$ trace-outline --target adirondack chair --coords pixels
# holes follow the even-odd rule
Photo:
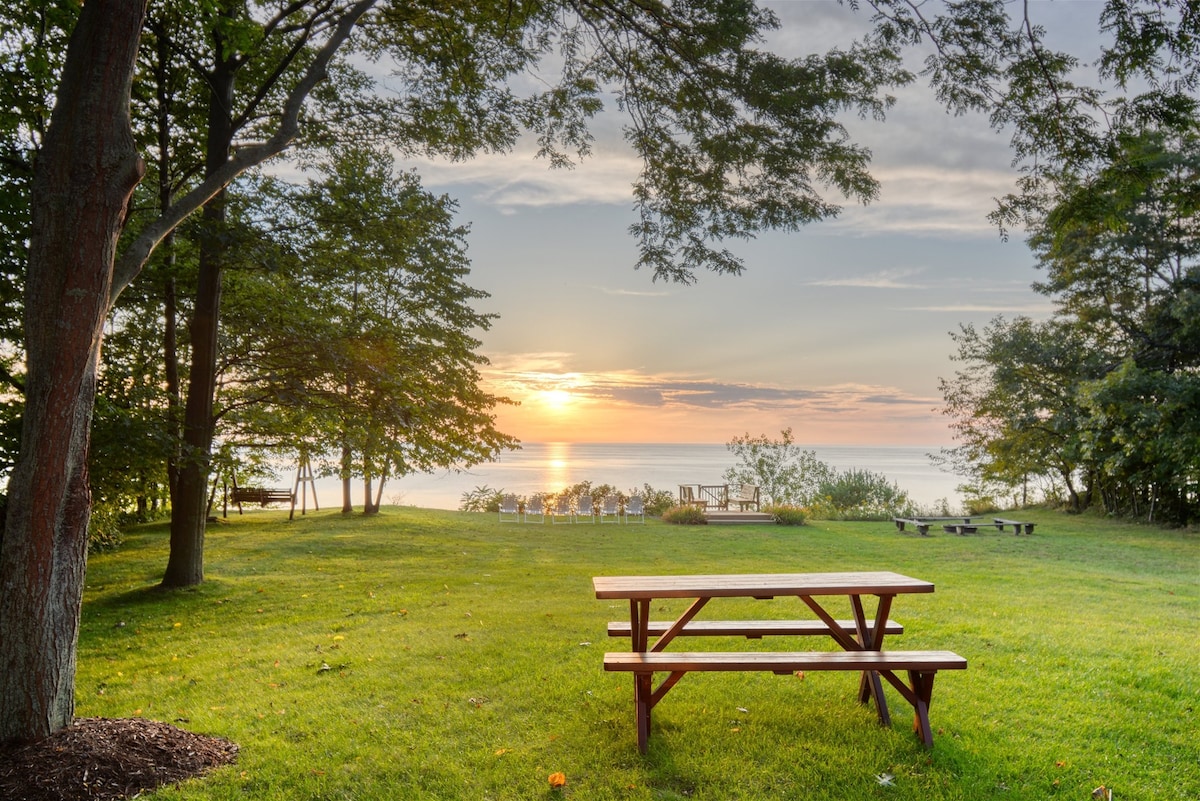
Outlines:
[[[512,494],[506,494],[502,496],[499,506],[499,522],[520,522],[520,508],[518,500],[516,496]]]
[[[599,514],[599,521],[602,525],[610,516],[613,523],[620,523],[620,515],[619,498],[615,495],[609,495],[604,497]]]

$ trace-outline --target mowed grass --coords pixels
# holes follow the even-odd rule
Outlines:
[[[290,522],[278,510],[230,518],[208,529],[205,584],[191,592],[156,591],[168,555],[165,525],[138,527],[120,551],[91,558],[79,651],[77,714],[82,716],[147,717],[238,742],[238,763],[149,797],[156,799],[464,799],[996,799],[1087,799],[1100,784],[1113,789],[1114,800],[1200,798],[1200,535],[1054,514],[1038,514],[1038,533],[916,536],[884,523],[815,523],[804,527],[500,524],[493,515],[389,508],[373,519],[318,512]],[[771,572],[891,569],[935,582],[936,593],[898,597],[892,616],[907,627],[891,648],[950,649],[967,657],[969,669],[938,674],[931,711],[936,743],[927,751],[912,734],[910,707],[888,686],[893,726],[880,727],[871,708],[856,703],[857,675],[688,674],[655,710],[648,755],[636,752],[631,676],[603,672],[602,653],[629,647],[604,636],[607,621],[628,618],[627,603],[596,600],[590,578],[604,574]],[[797,599],[715,602],[703,613],[709,618],[805,616]],[[832,649],[832,640],[698,640],[689,648]],[[551,790],[548,775],[564,772],[567,785]],[[681,607],[655,603],[656,618]]]

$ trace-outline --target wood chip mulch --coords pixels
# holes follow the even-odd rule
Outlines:
[[[119,801],[166,784],[179,782],[236,760],[239,746],[226,740],[194,734],[164,723],[140,719],[79,718],[67,728],[39,742],[0,749],[0,799],[7,801]]]

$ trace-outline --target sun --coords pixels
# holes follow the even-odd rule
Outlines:
[[[540,393],[540,399],[543,404],[548,407],[555,410],[562,410],[569,406],[573,401],[573,397],[571,393],[564,389],[553,389],[544,391]]]

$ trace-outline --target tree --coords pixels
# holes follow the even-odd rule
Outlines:
[[[313,458],[328,454],[332,443],[340,447],[338,474],[364,478],[364,510],[377,512],[384,483],[389,478],[436,469],[461,469],[491,458],[516,442],[495,430],[490,409],[503,400],[480,390],[476,331],[489,329],[493,318],[471,307],[487,295],[467,285],[466,230],[453,222],[454,202],[424,192],[415,173],[395,173],[392,156],[360,149],[339,149],[303,188],[276,181],[247,197],[248,210],[288,261],[284,269],[238,269],[227,324],[227,366],[222,372],[221,414],[232,440],[302,445]],[[347,488],[343,501],[344,512],[353,506]]]
[[[6,526],[0,557],[0,628],[5,646],[0,650],[0,742],[47,735],[71,722],[74,706],[74,665],[81,602],[89,510],[88,442],[100,345],[113,285],[113,263],[128,201],[144,169],[130,130],[129,97],[145,3],[96,1],[85,4],[69,45],[57,102],[38,158],[32,190],[32,218],[25,309],[26,349],[25,411],[20,456],[10,480]]]
[[[1200,140],[1194,130],[1180,135],[1154,131],[1123,138],[1112,162],[1095,174],[1064,190],[1062,198],[1031,233],[1030,242],[1047,277],[1034,288],[1057,301],[1060,316],[1069,317],[1096,333],[1117,356],[1113,364],[1127,357],[1143,368],[1171,373],[1200,366],[1200,326],[1194,313],[1200,298]]]
[[[950,426],[959,445],[942,451],[941,461],[974,481],[971,491],[984,498],[998,495],[1016,498],[1017,503],[1027,503],[1029,482],[1047,482],[1048,495],[1057,496],[1057,488],[1064,489],[1074,510],[1082,509],[1078,474],[1084,462],[1081,450],[1081,424],[1085,415],[1077,397],[1083,382],[1105,374],[1106,359],[1082,330],[1066,321],[1037,322],[1020,316],[1010,321],[997,317],[981,332],[967,324],[952,336],[959,349],[954,359],[962,365],[951,379],[941,379],[940,388],[945,402],[942,413],[953,419]]]
[[[1200,360],[1200,195],[1196,188],[1200,151],[1195,134],[1150,131],[1122,138],[1111,163],[1066,193],[1031,237],[1048,278],[1035,286],[1058,302],[1059,319],[1094,334],[1106,354],[1105,369],[1079,388],[1077,402],[1084,411],[1079,432],[1085,461],[1099,482],[1100,497],[1109,513],[1130,514],[1184,524],[1195,515],[1196,453],[1188,433],[1200,424],[1194,384]]]
[[[764,503],[779,505],[808,505],[815,500],[822,484],[833,477],[833,473],[827,465],[816,458],[815,452],[801,449],[794,444],[792,428],[782,430],[780,439],[773,440],[764,435],[734,437],[727,445],[727,449],[739,459],[738,465],[725,471],[724,478],[727,483],[736,484],[748,483],[758,485]]]
[[[1138,516],[1150,522],[1161,521],[1183,526],[1200,518],[1200,377],[1193,373],[1168,373],[1138,368],[1131,359],[1104,377],[1083,387],[1081,402],[1087,413],[1082,432],[1084,455],[1094,467],[1104,508],[1111,513]]]

